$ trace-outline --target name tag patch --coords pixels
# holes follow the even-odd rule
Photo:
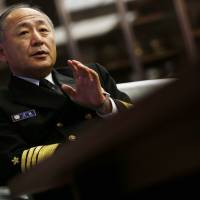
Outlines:
[[[36,112],[33,108],[33,110],[30,110],[23,112],[11,115],[12,120],[13,122],[17,122],[23,120],[31,118],[36,117]]]

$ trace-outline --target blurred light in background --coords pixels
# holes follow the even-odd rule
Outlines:
[[[119,23],[119,15],[117,14],[109,14],[101,16],[100,16],[89,19],[83,20],[76,22],[72,22],[70,25],[72,35],[73,33],[73,38],[77,40],[81,39],[85,39],[91,37],[102,35],[107,33],[114,29]],[[67,36],[65,33],[65,27],[61,26],[63,27],[57,27],[56,30],[56,41],[57,45],[60,45],[66,43],[68,40]],[[126,17],[129,22],[133,22],[135,18],[134,12],[128,12],[126,16]]]
[[[65,3],[66,8],[67,8],[72,11],[83,10],[81,9],[91,8],[103,5],[105,5],[115,2],[115,0],[66,0]],[[130,1],[132,0],[123,0],[126,2]]]

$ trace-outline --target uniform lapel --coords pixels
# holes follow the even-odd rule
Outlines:
[[[17,77],[13,76],[12,76],[9,84],[9,88],[15,102],[19,103],[23,105],[35,106],[47,108],[56,109],[64,104],[71,100],[66,96],[57,94],[57,93],[50,91],[46,89],[41,88],[36,85],[35,85]]]
[[[58,70],[60,71],[56,71],[55,68],[52,72],[52,75],[55,83],[56,83],[60,88],[62,84],[66,84],[72,87],[76,86],[75,85],[75,81],[73,77],[72,72],[66,67],[67,68],[62,68]]]

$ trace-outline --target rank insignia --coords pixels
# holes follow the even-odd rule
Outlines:
[[[36,117],[36,112],[33,108],[33,110],[30,110],[23,112],[11,115],[12,121],[15,122],[16,122],[30,118]]]
[[[15,165],[19,164],[19,158],[18,157],[14,157],[11,161],[12,161],[13,165]]]

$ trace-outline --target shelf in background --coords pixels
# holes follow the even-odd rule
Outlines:
[[[140,16],[134,21],[133,25],[134,27],[143,25],[156,22],[167,19],[171,16],[170,15],[165,13],[153,13],[153,14],[145,16]]]
[[[166,50],[165,52],[159,53],[152,53],[145,55],[141,57],[142,64],[146,65],[145,66],[149,64],[155,63],[160,61],[165,60],[178,56],[179,53],[178,50]],[[109,62],[106,63],[107,69],[113,71],[111,70],[116,70],[124,68],[128,68],[129,64],[128,59],[120,59],[122,60],[118,60]]]
[[[142,57],[143,64],[149,64],[155,62],[161,61],[162,60],[169,59],[178,55],[178,51],[176,50],[166,50],[166,51],[158,53],[153,53],[146,55]]]

